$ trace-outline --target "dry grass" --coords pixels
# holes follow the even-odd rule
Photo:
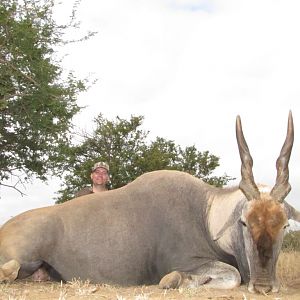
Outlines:
[[[279,257],[277,268],[277,276],[281,283],[283,288],[285,288],[295,286],[300,287],[300,252],[293,251],[290,251],[286,252],[282,252]]]
[[[83,281],[85,282],[75,279],[74,279],[70,282],[69,283],[70,287],[74,290],[75,295],[83,296],[90,295],[94,293],[98,290],[98,286],[90,283],[89,281]]]
[[[110,285],[92,284],[88,281],[74,280],[65,284],[55,283],[51,282],[37,283],[23,280],[15,282],[11,284],[0,284],[0,300],[47,300],[51,299],[60,300],[73,300],[77,299],[92,300],[183,300],[272,300],[300,300],[300,252],[282,252],[279,258],[277,272],[282,285],[281,293],[277,294],[264,295],[250,294],[245,286],[232,290],[227,291],[207,289],[203,287],[195,289],[161,290],[156,286],[119,287]]]

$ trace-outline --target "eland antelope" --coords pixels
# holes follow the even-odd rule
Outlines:
[[[241,162],[241,181],[238,188],[216,188],[184,172],[162,170],[146,173],[124,187],[106,192],[87,195],[59,205],[31,210],[14,217],[0,228],[0,281],[11,281],[29,276],[43,268],[47,270],[52,278],[66,281],[77,278],[97,283],[107,283],[127,285],[158,284],[162,288],[177,288],[181,286],[197,287],[203,285],[213,288],[228,289],[239,286],[241,282],[247,283],[249,291],[278,292],[279,284],[276,278],[276,265],[288,219],[300,220],[300,214],[284,200],[290,190],[288,165],[292,148],[294,135],[292,114],[290,112],[286,139],[276,163],[277,171],[276,185],[269,191],[261,190],[255,183],[252,172],[252,159],[243,134],[240,117],[236,120],[236,133]]]

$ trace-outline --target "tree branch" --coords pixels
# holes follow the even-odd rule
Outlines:
[[[19,183],[17,183],[14,185],[9,185],[1,183],[0,182],[0,186],[4,186],[10,188],[12,188],[21,194],[22,197],[25,196],[27,195],[21,191],[21,190],[16,187],[16,185]]]
[[[20,74],[31,82],[35,84],[36,85],[38,85],[38,83],[31,77],[26,74],[25,74],[20,70],[16,67],[12,65],[12,64],[5,60],[1,58],[0,57],[0,62],[3,63],[5,63],[9,65],[9,67],[10,67],[14,70],[20,73]]]

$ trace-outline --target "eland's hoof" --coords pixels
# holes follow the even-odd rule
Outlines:
[[[159,284],[159,287],[163,289],[173,289],[178,288],[181,284],[183,280],[183,276],[180,272],[176,271],[174,271],[164,276],[161,280]]]
[[[10,260],[10,261],[4,264],[0,267],[0,282],[11,282],[15,280],[17,278],[20,267],[20,264],[15,260]]]

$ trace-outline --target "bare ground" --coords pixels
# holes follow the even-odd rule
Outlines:
[[[233,290],[210,290],[203,287],[196,289],[162,290],[155,285],[149,286],[121,287],[109,285],[97,284],[75,280],[66,284],[62,284],[49,281],[40,283],[27,280],[21,280],[8,284],[0,284],[0,300],[47,300],[51,299],[62,300],[72,300],[76,299],[89,300],[95,299],[96,300],[149,300],[193,300],[197,299],[206,300],[294,300],[300,300],[300,252],[290,251],[292,252],[282,252],[279,257],[277,268],[277,275],[282,285],[280,292],[275,294],[262,295],[260,294],[252,294],[247,291],[246,286],[242,286]]]
[[[245,285],[233,290],[211,290],[203,288],[194,289],[162,290],[155,286],[118,287],[117,286],[89,284],[89,283],[76,280],[66,284],[50,282],[45,282],[41,283],[28,281],[23,280],[8,284],[0,284],[0,300],[41,300],[56,299],[60,300],[83,299],[96,299],[103,300],[107,299],[126,300],[153,300],[174,299],[172,300],[187,299],[192,300],[196,299],[211,300],[258,300],[262,299],[267,300],[300,300],[300,281],[291,283],[290,286],[283,286],[279,293],[266,295],[256,294],[252,294],[248,292]]]

